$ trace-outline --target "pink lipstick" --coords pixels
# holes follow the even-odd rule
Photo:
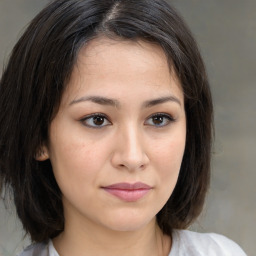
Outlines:
[[[134,202],[144,197],[152,188],[152,187],[146,184],[139,182],[133,184],[127,183],[121,183],[113,184],[108,186],[102,187],[105,191],[115,196],[124,201],[130,202]]]

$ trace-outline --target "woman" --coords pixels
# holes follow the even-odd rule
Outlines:
[[[212,130],[212,100],[204,66],[195,42],[184,22],[164,0],[83,0],[58,0],[53,2],[37,15],[16,45],[1,80],[0,95],[0,163],[2,183],[12,189],[17,212],[25,230],[35,243],[23,252],[21,256],[36,255],[64,256],[89,255],[245,255],[238,245],[226,238],[216,234],[201,234],[184,230],[200,215],[209,183]]]

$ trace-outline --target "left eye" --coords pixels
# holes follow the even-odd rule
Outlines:
[[[173,117],[167,114],[163,114],[159,113],[160,114],[155,114],[148,118],[145,123],[147,125],[159,127],[163,127],[168,125],[170,123],[174,121]]]
[[[84,125],[89,127],[90,128],[100,128],[111,124],[111,123],[107,118],[105,115],[96,114],[94,115],[88,116],[86,117],[81,120]]]

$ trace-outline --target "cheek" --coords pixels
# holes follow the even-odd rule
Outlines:
[[[69,146],[60,148],[58,149],[58,153],[51,161],[53,166],[53,170],[56,181],[63,195],[63,199],[66,203],[68,202],[75,205],[79,208],[79,204],[88,204],[88,200],[93,197],[94,192],[93,187],[97,187],[97,178],[99,174],[100,170],[100,164],[98,158],[99,151],[87,150],[85,146],[76,144],[69,144]]]
[[[177,137],[164,140],[161,144],[161,146],[155,147],[154,157],[154,164],[157,171],[158,180],[157,184],[160,189],[159,192],[161,191],[161,195],[159,195],[163,200],[163,204],[168,200],[172,193],[177,182],[183,157],[185,145],[185,136],[179,136]]]
[[[94,148],[91,144],[88,148],[88,144],[78,143],[68,143],[68,145],[62,144],[62,147],[55,149],[52,153],[51,161],[52,163],[54,172],[59,172],[62,176],[66,173],[72,174],[74,178],[77,177],[73,175],[86,176],[96,172],[101,164],[105,154],[103,148]]]
[[[53,171],[57,182],[61,190],[65,195],[70,189],[72,193],[77,194],[85,193],[86,188],[88,190],[92,185],[97,186],[98,178],[107,163],[107,160],[109,156],[109,147],[106,146],[106,140],[97,141],[87,138],[82,140],[83,136],[76,136],[80,133],[73,133],[76,135],[68,135],[64,133],[59,133],[58,136],[53,137],[52,140],[51,157],[50,157],[53,168]]]
[[[185,136],[178,136],[180,137],[173,138],[169,138],[162,141],[162,143],[157,143],[159,144],[154,147],[152,147],[154,150],[153,154],[152,154],[154,158],[154,162],[156,163],[156,167],[158,166],[163,168],[162,170],[170,169],[169,170],[169,172],[175,171],[179,171],[183,156],[185,147]]]

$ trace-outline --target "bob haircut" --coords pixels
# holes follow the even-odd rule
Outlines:
[[[186,144],[179,177],[175,189],[166,204],[157,215],[157,220],[160,227],[165,234],[171,235],[173,229],[184,229],[195,220],[201,212],[207,190],[209,185],[213,114],[211,95],[204,65],[196,44],[189,30],[182,19],[168,3],[163,0],[57,0],[52,2],[34,18],[15,46],[8,63],[3,72],[0,84],[0,166],[1,186],[3,190],[12,192],[18,215],[23,225],[24,230],[31,236],[32,241],[39,242],[55,237],[64,229],[64,218],[61,192],[54,177],[51,164],[49,160],[41,162],[35,160],[35,155],[40,152],[41,146],[48,141],[48,127],[58,111],[63,92],[67,85],[81,47],[85,46],[91,40],[100,36],[110,37],[114,40],[141,40],[160,45],[166,54],[170,69],[174,69],[181,83],[184,95],[187,124]]]

